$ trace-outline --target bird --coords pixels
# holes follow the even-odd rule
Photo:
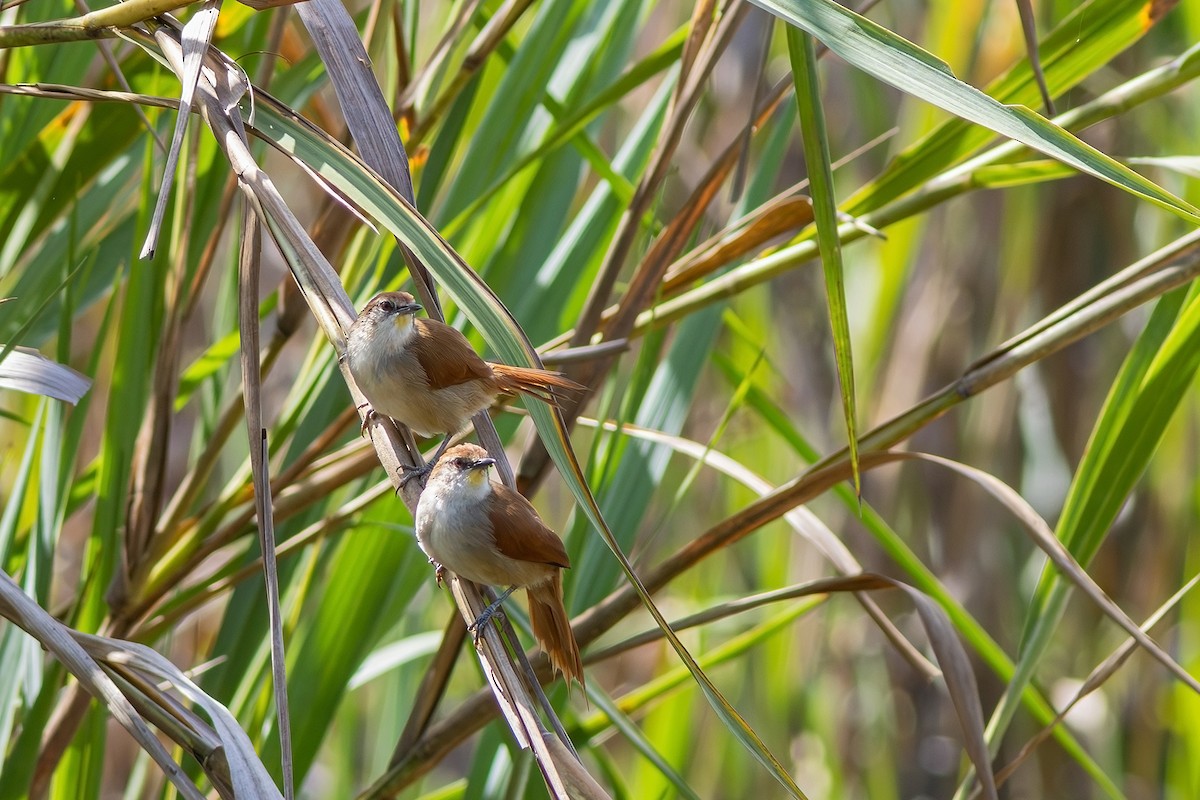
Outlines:
[[[509,588],[470,626],[477,636],[506,598],[518,588],[526,588],[533,632],[556,670],[584,685],[582,661],[563,601],[562,570],[571,566],[561,538],[545,524],[529,501],[515,490],[491,481],[487,470],[497,462],[480,446],[467,443],[448,448],[433,470],[416,507],[415,524],[418,543],[441,575],[443,569],[476,583]]]
[[[394,291],[377,294],[360,312],[348,332],[345,357],[350,371],[374,412],[384,414],[405,425],[423,437],[446,434],[431,460],[422,468],[407,468],[401,485],[416,477],[424,478],[445,451],[454,435],[464,428],[475,414],[489,407],[500,394],[525,394],[557,406],[555,392],[581,392],[584,387],[556,372],[488,362],[482,359],[459,330],[436,320],[415,316],[423,308],[408,292]]]

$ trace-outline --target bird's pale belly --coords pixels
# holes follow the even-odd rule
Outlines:
[[[428,508],[422,506],[417,523],[419,544],[428,557],[452,572],[475,583],[504,587],[511,586],[528,586],[540,583],[551,578],[556,568],[546,564],[512,559],[498,552],[492,536],[474,525],[454,526],[446,524],[447,514],[433,501]]]
[[[432,391],[390,378],[379,380],[368,371],[355,379],[377,413],[384,414],[406,425],[420,436],[427,437],[458,432],[472,416],[490,405],[491,396],[474,382]]]

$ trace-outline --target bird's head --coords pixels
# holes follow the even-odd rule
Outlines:
[[[412,326],[415,314],[423,309],[411,294],[401,291],[381,293],[375,296],[367,305],[360,316],[367,317],[377,326],[384,325],[392,325],[399,329],[406,330]]]
[[[429,479],[429,486],[439,485],[447,490],[472,496],[485,497],[491,490],[488,469],[496,463],[481,446],[467,443],[458,445],[447,450],[438,461]]]

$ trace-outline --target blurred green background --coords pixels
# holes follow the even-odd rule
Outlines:
[[[847,444],[836,352],[852,357],[858,433],[897,418],[901,434],[863,442],[861,453],[892,444],[965,463],[1006,483],[1056,531],[1099,586],[1135,621],[1145,620],[1196,574],[1197,446],[1195,291],[1182,279],[1127,302],[1107,278],[1191,232],[1195,220],[1016,146],[829,54],[817,61],[826,154],[803,151],[785,22],[756,6],[642,0],[505,2],[379,0],[350,7],[411,160],[418,209],[504,302],[534,344],[561,343],[580,323],[599,274],[615,278],[601,305],[638,319],[625,350],[599,374],[571,440],[610,527],[641,574],[722,524],[740,539],[693,563],[654,596],[669,620],[853,569],[830,562],[831,538],[862,568],[912,585],[944,607],[973,667],[997,772],[1013,760],[1126,636],[1097,605],[1065,589],[1008,504],[943,465],[907,462],[863,470],[860,502],[847,478],[806,505],[811,517],[754,517],[758,496]],[[42,606],[72,627],[151,643],[233,711],[275,775],[279,754],[242,410],[237,319],[239,219],[229,164],[203,123],[191,123],[155,259],[137,260],[161,179],[175,112],[142,104],[31,97],[19,84],[63,85],[177,98],[180,84],[137,37],[0,49],[0,295],[0,340],[36,347],[97,381],[78,408],[10,392],[3,397],[0,564]],[[263,406],[271,443],[280,562],[295,757],[301,797],[374,796],[451,611],[359,427],[332,348],[312,321],[281,257],[267,245],[260,296],[265,362]],[[854,597],[839,593],[781,600],[680,633],[694,656],[808,798],[969,797],[968,762],[947,688],[902,656]],[[1188,203],[1194,201],[1198,11],[1194,4],[1091,0],[1034,4],[1046,80],[1066,129]],[[588,770],[617,798],[776,796],[785,792],[715,712],[672,651],[658,640],[588,664],[590,703],[554,684],[550,694]],[[1200,706],[1194,693],[1140,651],[1073,708],[1057,736],[1036,747],[999,790],[1002,797],[1192,798],[1200,794]],[[64,724],[66,674],[22,631],[0,620],[0,797],[159,797],[174,791],[99,704]],[[886,0],[866,16],[945,62],[961,81],[1042,113],[1015,2]],[[261,11],[226,3],[213,41],[260,86],[338,140],[350,141],[323,64],[290,6]],[[256,142],[259,161],[337,270],[356,305],[409,279],[395,240],[361,222],[278,151]],[[547,791],[532,760],[497,723],[426,756],[400,797],[541,797]],[[568,544],[567,607],[584,614],[626,579],[551,467],[531,499]],[[805,177],[832,159],[835,204],[843,211],[841,265],[819,263]],[[1200,606],[1184,595],[1150,634],[1185,668],[1196,669]],[[927,659],[934,656],[910,598],[896,591],[870,596]],[[465,647],[436,718],[450,716],[483,682],[473,654]],[[2,5],[0,25],[60,20],[83,12],[61,0]],[[495,417],[513,462],[534,463],[529,421],[507,412]],[[1073,301],[1041,346],[1019,355],[1001,345]],[[593,653],[655,626],[636,610],[583,649]],[[1013,367],[989,388],[957,381],[987,355]],[[899,69],[881,53],[912,53],[887,36],[864,56],[885,77]],[[598,418],[667,434],[656,439],[595,428]],[[629,256],[614,255],[614,236],[633,206]],[[444,296],[448,315],[485,352],[484,339]],[[697,84],[695,105],[680,112],[680,75]],[[123,562],[132,535],[148,537],[137,564]],[[778,13],[802,16],[826,5],[792,0]],[[848,338],[830,327],[830,304],[846,311]],[[1094,323],[1087,310],[1107,303],[1122,310]],[[832,275],[844,279],[844,303],[826,291]],[[757,105],[780,100],[749,132]]]

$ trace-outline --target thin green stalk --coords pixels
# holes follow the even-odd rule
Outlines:
[[[77,17],[50,22],[36,23],[11,26],[0,26],[0,49],[27,46],[90,40],[116,36],[115,29],[128,27],[148,19],[194,4],[198,0],[129,0]]]

